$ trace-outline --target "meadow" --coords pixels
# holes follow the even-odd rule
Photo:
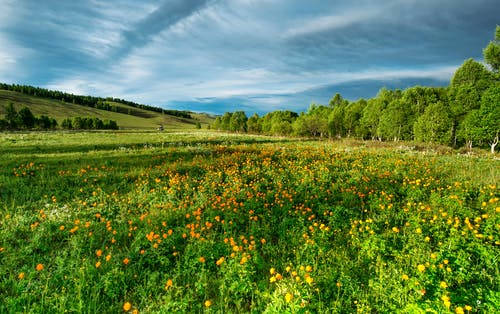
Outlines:
[[[451,150],[444,151],[401,144],[352,141],[318,141],[204,132],[62,132],[0,133],[0,313],[492,313],[500,308],[500,218],[500,161],[489,154],[461,155]]]

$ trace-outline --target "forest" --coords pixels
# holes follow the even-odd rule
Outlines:
[[[481,63],[472,59],[467,60],[456,70],[448,87],[430,87],[416,86],[401,90],[390,90],[382,87],[374,98],[351,101],[346,100],[338,93],[330,100],[328,105],[312,104],[307,111],[299,114],[291,111],[274,111],[261,116],[255,114],[248,118],[244,111],[228,112],[216,119],[212,128],[226,131],[285,136],[302,136],[324,138],[354,138],[387,141],[410,141],[446,145],[454,147],[465,147],[470,150],[474,147],[489,147],[493,153],[499,141],[500,121],[500,27],[497,26],[494,39],[483,51],[484,59],[488,67]]]

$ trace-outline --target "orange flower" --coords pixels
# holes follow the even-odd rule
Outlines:
[[[123,310],[126,312],[130,310],[132,306],[130,302],[125,302],[123,306]]]
[[[36,270],[38,271],[42,271],[44,269],[44,265],[40,263],[36,265]]]
[[[130,261],[129,258],[125,258],[124,260],[123,258],[123,264],[128,265]]]
[[[166,290],[171,287],[172,287],[173,283],[172,279],[168,279],[166,284],[165,286],[165,290]]]
[[[101,266],[101,262],[99,260],[97,263],[96,261],[95,267],[98,268]]]
[[[102,255],[102,250],[98,249],[100,250],[97,250],[96,253],[97,257],[101,257]]]
[[[205,263],[205,259],[203,256],[199,258],[199,262],[201,263]]]
[[[25,274],[26,273],[22,272],[18,275],[18,279],[22,280],[23,278],[24,280],[25,275]]]

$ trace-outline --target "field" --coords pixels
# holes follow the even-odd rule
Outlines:
[[[348,141],[312,141],[204,132],[119,132],[60,133],[0,133],[0,313],[398,313],[492,313],[500,307],[500,217],[500,161],[489,154],[470,156],[394,144]]]

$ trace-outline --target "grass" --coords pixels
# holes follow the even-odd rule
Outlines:
[[[499,267],[499,161],[486,154],[472,157],[386,145],[368,142],[325,142],[203,132],[119,132],[4,133],[0,135],[0,294],[0,313],[90,312],[193,313],[362,313],[385,312],[418,313],[492,313],[500,306]]]
[[[212,123],[212,118],[205,114],[195,113],[192,114],[193,119],[187,119],[131,107],[113,102],[108,104],[131,109],[137,115],[130,115],[83,106],[24,94],[12,91],[0,90],[0,119],[5,113],[5,108],[8,103],[12,102],[17,111],[26,105],[36,116],[45,115],[55,118],[60,124],[65,118],[78,116],[83,117],[96,117],[102,120],[107,119],[117,121],[118,126],[123,129],[155,130],[159,125],[163,125],[167,129],[175,129],[179,130],[186,129],[195,129],[197,121],[204,127]]]

